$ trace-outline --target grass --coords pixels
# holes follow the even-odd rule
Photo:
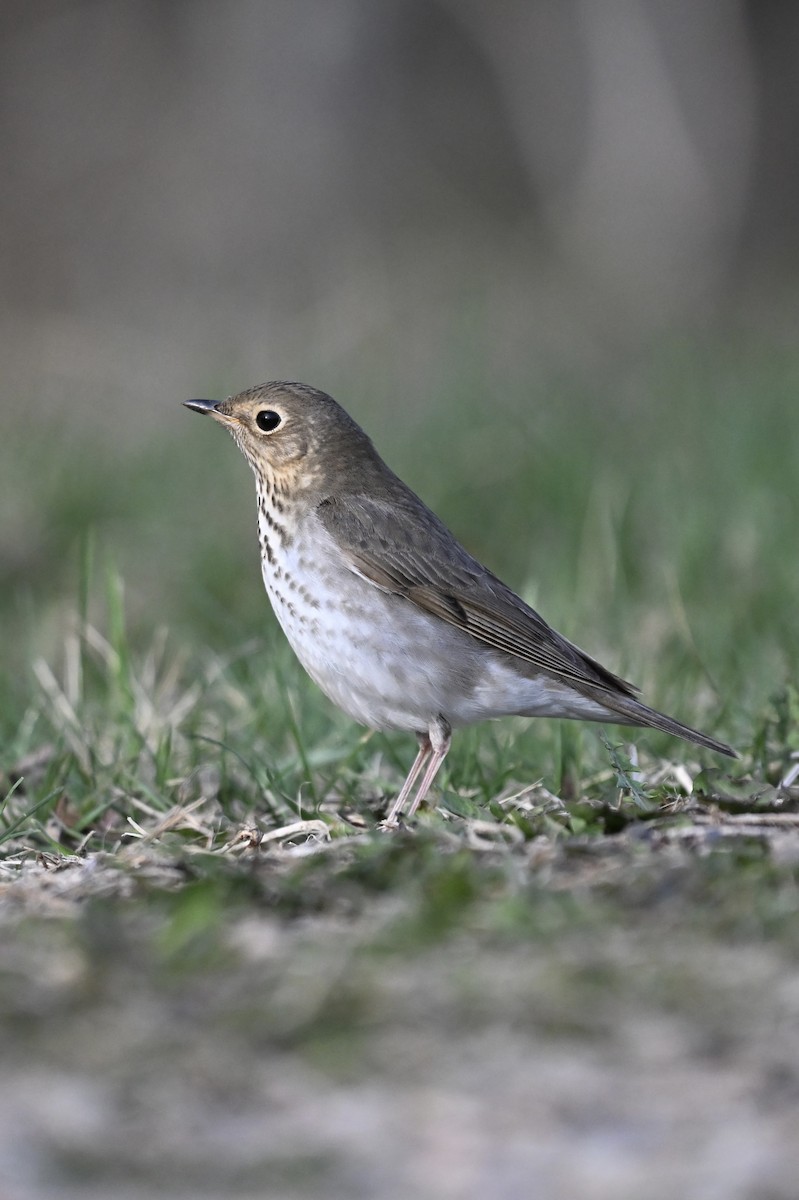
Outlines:
[[[0,595],[6,654],[0,689],[0,991],[13,1088],[50,1174],[83,1195],[121,1174],[141,1190],[170,1179],[171,1194],[255,1194],[266,1171],[281,1195],[395,1195],[375,1167],[380,1154],[412,1191],[413,1179],[387,1130],[416,1134],[401,1105],[419,1106],[434,1085],[459,1114],[440,1121],[483,1147],[491,1119],[463,1106],[471,1093],[496,1110],[514,1103],[541,1113],[559,1096],[550,1138],[570,1160],[597,1114],[571,1119],[580,1094],[603,1096],[614,1134],[628,1139],[637,1086],[647,1098],[647,1134],[672,1148],[662,1195],[687,1194],[690,1134],[659,1108],[664,1093],[708,1103],[699,1127],[740,1118],[714,1090],[725,1071],[738,1071],[752,1094],[796,1113],[795,1037],[789,1033],[799,908],[799,634],[795,623],[799,358],[765,351],[670,347],[661,358],[612,381],[500,381],[493,394],[461,367],[434,406],[372,412],[356,387],[340,394],[397,468],[480,556],[580,645],[643,686],[650,702],[733,743],[742,756],[734,765],[660,735],[515,719],[458,732],[434,801],[409,830],[388,837],[376,826],[415,753],[410,739],[367,734],[332,709],[300,672],[273,621],[258,578],[251,478],[221,431],[169,410],[164,434],[124,447],[69,425],[53,444],[13,429],[0,452],[10,502],[2,552],[9,584]],[[28,1079],[32,1060],[88,1089],[67,1138],[55,1136],[63,1110],[47,1122]],[[749,1123],[740,1136],[756,1157],[770,1136],[777,1157],[768,1195],[791,1196],[791,1139]],[[626,1142],[630,1196],[651,1190],[651,1152]],[[342,1103],[373,1131],[370,1157],[331,1116]],[[249,1139],[244,1113],[275,1130],[278,1110],[293,1114],[291,1135]],[[174,1115],[171,1132],[146,1116],[153,1096]],[[122,1132],[132,1128],[151,1140],[144,1159]],[[497,1168],[495,1194],[516,1195],[514,1179]],[[747,1177],[733,1172],[725,1195],[749,1195]],[[225,1151],[213,1130],[241,1114]],[[763,1033],[764,1022],[784,1031],[781,1053]],[[509,1170],[520,1152],[499,1132]],[[279,1095],[258,1065],[286,1080]],[[647,1053],[664,1056],[650,1084]],[[99,1079],[118,1107],[103,1108]],[[521,1065],[535,1055],[535,1084]]]

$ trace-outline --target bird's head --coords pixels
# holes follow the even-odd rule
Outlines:
[[[329,491],[331,476],[351,487],[357,483],[357,473],[367,469],[378,458],[368,437],[337,402],[323,392],[301,383],[276,381],[258,386],[222,401],[192,400],[183,403],[194,411],[210,415],[229,430],[257,476],[281,492],[307,493]]]

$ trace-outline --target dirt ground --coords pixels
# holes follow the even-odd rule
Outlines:
[[[600,840],[536,841],[511,855],[489,850],[478,861],[487,889],[469,892],[470,860],[453,855],[450,892],[426,896],[423,851],[403,843],[382,864],[402,873],[397,886],[376,887],[356,848],[276,849],[209,881],[180,856],[136,846],[122,855],[66,859],[18,854],[0,867],[0,1012],[3,1062],[0,1095],[0,1200],[307,1197],[391,1200],[408,1197],[582,1200],[794,1200],[799,1194],[799,831],[754,824],[741,830],[627,832]],[[322,902],[335,879],[336,904]]]

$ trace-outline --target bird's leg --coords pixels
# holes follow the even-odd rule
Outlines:
[[[420,772],[430,756],[434,753],[434,748],[427,733],[418,735],[419,750],[402,787],[394,802],[388,815],[381,824],[381,828],[387,829],[396,827],[398,823],[398,818],[412,790],[414,784]]]
[[[416,794],[407,812],[407,818],[411,818],[426,795],[449,750],[451,743],[451,726],[440,716],[430,727],[427,740],[432,752],[423,777]]]

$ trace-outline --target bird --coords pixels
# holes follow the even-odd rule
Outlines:
[[[411,819],[428,793],[449,751],[453,729],[508,715],[573,719],[657,729],[727,756],[738,757],[730,746],[640,702],[636,688],[570,642],[461,545],[448,528],[384,462],[367,434],[329,394],[301,382],[271,381],[220,401],[195,399],[182,402],[192,411],[210,416],[231,433],[255,475],[262,575],[275,615],[302,666],[330,700],[355,721],[373,730],[415,733],[419,751],[382,825],[390,830]]]

